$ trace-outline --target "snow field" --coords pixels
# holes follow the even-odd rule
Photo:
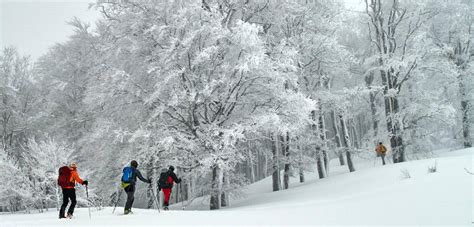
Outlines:
[[[164,226],[177,225],[200,226],[221,225],[219,226],[280,225],[290,226],[295,225],[415,225],[472,226],[474,214],[474,206],[473,175],[468,174],[465,168],[472,172],[474,149],[465,149],[459,151],[442,154],[442,157],[381,166],[379,162],[373,168],[372,161],[358,162],[360,169],[350,174],[345,166],[340,166],[335,162],[331,163],[331,176],[324,179],[317,179],[316,173],[306,173],[307,182],[300,184],[295,177],[291,179],[290,189],[271,193],[271,177],[248,186],[245,191],[246,197],[231,201],[231,207],[215,211],[203,210],[207,205],[207,199],[197,199],[185,211],[181,210],[181,203],[175,204],[170,211],[163,211],[140,209],[134,209],[134,214],[126,216],[121,214],[124,208],[118,207],[114,215],[111,207],[98,211],[92,209],[92,219],[89,220],[87,208],[77,208],[75,220],[57,220],[57,211],[31,214],[14,214],[0,215],[0,226],[79,226]],[[437,162],[437,172],[428,174],[428,167]],[[412,178],[405,178],[402,170],[407,170]]]

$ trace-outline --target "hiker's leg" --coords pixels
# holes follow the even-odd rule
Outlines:
[[[72,215],[74,211],[76,204],[77,204],[76,197],[75,189],[71,189],[71,191],[69,193],[69,197],[71,201],[71,204],[68,210],[68,214],[71,214]]]
[[[131,185],[129,185],[129,186],[125,188],[125,192],[127,193],[127,199],[125,207],[125,210],[130,210],[132,207],[134,200],[134,187]]]
[[[171,193],[171,189],[161,189],[163,190],[164,198],[164,206],[168,206],[169,205],[169,201]]]
[[[69,189],[62,189],[63,201],[63,202],[60,209],[59,216],[60,218],[64,218],[65,216],[65,210],[67,206],[69,201],[69,196],[68,198],[67,191]]]

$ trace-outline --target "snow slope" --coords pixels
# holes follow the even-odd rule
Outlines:
[[[134,209],[135,214],[127,216],[121,215],[122,208],[118,208],[116,214],[112,214],[112,207],[97,211],[92,209],[92,219],[89,219],[87,209],[77,209],[74,220],[58,220],[56,211],[37,214],[16,214],[0,215],[0,226],[57,226],[61,225],[100,226],[155,226],[178,225],[200,226],[219,225],[382,225],[454,225],[473,226],[474,206],[473,176],[464,169],[474,172],[473,159],[474,149],[465,149],[445,154],[436,158],[383,166],[371,160],[356,162],[357,172],[348,173],[346,166],[338,166],[336,162],[331,163],[331,177],[319,180],[314,173],[307,174],[307,182],[301,184],[292,178],[290,189],[271,193],[271,177],[250,185],[247,189],[245,198],[232,201],[231,207],[217,211],[197,210],[207,206],[207,201],[197,200],[185,210],[181,210],[181,204],[173,205],[174,210],[159,213],[155,210]],[[437,173],[427,173],[428,167],[437,162]],[[402,170],[407,170],[412,178],[403,178]]]

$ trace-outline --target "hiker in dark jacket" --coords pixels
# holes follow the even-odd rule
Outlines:
[[[123,186],[125,191],[127,195],[127,200],[125,205],[124,214],[128,214],[132,211],[131,210],[134,200],[135,186],[137,181],[137,177],[142,181],[147,183],[151,183],[151,179],[146,179],[142,176],[141,172],[137,169],[138,165],[137,161],[133,160],[132,160],[130,164],[130,166],[133,170],[132,177],[129,183],[124,184]]]
[[[181,178],[177,178],[176,174],[172,171],[174,171],[174,166],[170,166],[168,170],[164,169],[160,175],[160,179],[158,181],[158,189],[163,191],[164,197],[164,210],[168,210],[169,202],[169,200],[171,193],[173,185],[173,182],[179,183],[181,182]]]

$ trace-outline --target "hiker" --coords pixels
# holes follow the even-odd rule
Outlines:
[[[83,185],[88,185],[88,180],[82,180],[79,176],[77,172],[77,165],[74,161],[68,166],[64,166],[59,169],[58,185],[60,185],[62,189],[63,198],[63,202],[59,214],[59,219],[66,218],[72,219],[73,215],[74,209],[77,202],[76,199],[75,186],[77,182]],[[65,215],[65,210],[69,202],[71,199],[71,204],[68,210],[67,215]]]
[[[169,169],[163,168],[161,174],[160,173],[160,178],[158,181],[158,190],[161,191],[162,189],[164,196],[164,210],[168,210],[169,202],[170,197],[173,185],[173,182],[179,183],[181,182],[181,178],[178,179],[176,175],[173,171],[174,171],[174,167],[169,165]]]
[[[385,162],[385,156],[387,151],[386,147],[381,143],[383,142],[379,142],[379,144],[377,145],[375,150],[377,154],[377,157],[381,157],[383,165],[387,164]]]
[[[130,213],[131,213],[131,209],[134,201],[135,185],[136,185],[137,177],[142,181],[146,183],[151,183],[151,179],[145,179],[137,168],[138,164],[136,160],[132,160],[129,167],[125,167],[123,170],[122,183],[122,187],[125,191],[127,195],[127,199],[124,210],[124,214],[126,215]]]

